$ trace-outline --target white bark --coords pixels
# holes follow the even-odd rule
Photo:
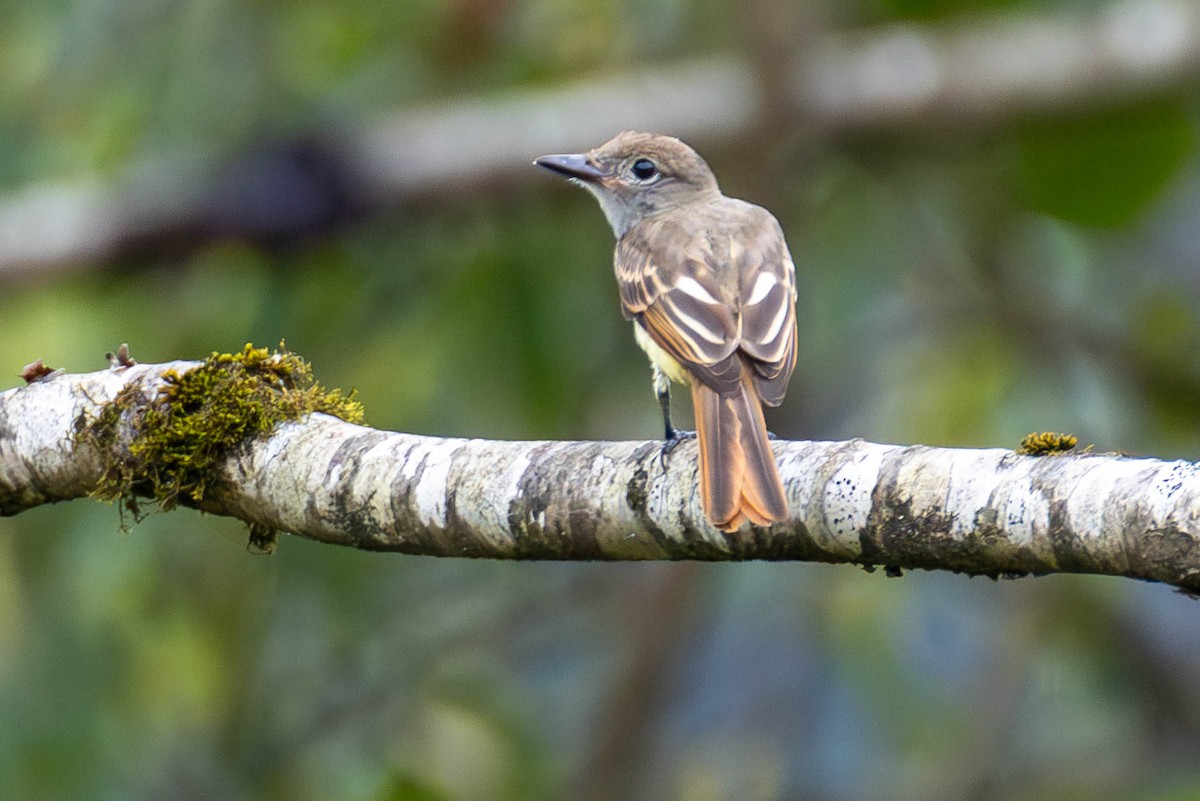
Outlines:
[[[1097,573],[1152,579],[1200,592],[1200,474],[1195,464],[1097,454],[1024,457],[1003,449],[969,450],[847,442],[774,442],[792,513],[788,523],[725,535],[704,523],[696,489],[695,444],[685,442],[674,451],[665,471],[659,463],[659,442],[508,442],[436,438],[374,430],[319,414],[245,444],[226,458],[201,509],[322,541],[370,549],[433,555],[533,559],[591,559],[810,560],[950,570],[993,576],[1061,572]],[[0,394],[0,514],[11,515],[40,504],[85,496],[96,483],[104,459],[121,457],[72,444],[73,427],[81,412],[94,412],[129,382],[140,382],[147,398],[157,391],[165,369],[187,369],[191,363],[175,362],[76,375],[57,374]]]

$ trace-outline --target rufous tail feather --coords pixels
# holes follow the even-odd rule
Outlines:
[[[697,380],[692,383],[692,392],[699,448],[701,497],[706,516],[713,525],[727,532],[736,531],[747,519],[754,525],[765,526],[785,520],[788,514],[787,502],[770,446],[760,401],[748,371],[744,371],[738,393],[723,397]]]

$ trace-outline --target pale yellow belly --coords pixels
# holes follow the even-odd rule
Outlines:
[[[690,384],[691,380],[690,374],[676,359],[655,343],[641,325],[635,322],[633,326],[637,343],[647,354],[654,365],[671,380],[683,384]]]

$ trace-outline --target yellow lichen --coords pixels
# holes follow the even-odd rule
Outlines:
[[[203,499],[215,478],[215,470],[230,451],[246,441],[265,434],[282,422],[299,419],[313,412],[323,412],[351,422],[361,422],[363,411],[353,393],[325,389],[313,377],[311,366],[299,356],[287,351],[282,344],[275,352],[247,344],[240,353],[214,353],[195,368],[165,371],[163,388],[152,398],[145,398],[139,385],[130,384],[94,415],[84,414],[76,422],[76,441],[96,448],[106,461],[101,478],[92,494],[97,498],[119,502],[139,519],[138,497],[150,498],[166,511],[182,501],[196,503]],[[252,528],[254,544],[269,549],[269,532]]]
[[[1071,434],[1048,432],[1026,434],[1015,452],[1022,455],[1036,455],[1040,456],[1066,453],[1074,449],[1078,442],[1077,436]]]

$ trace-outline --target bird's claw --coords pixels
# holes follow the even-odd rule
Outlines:
[[[665,472],[669,457],[675,448],[682,442],[696,437],[696,432],[674,429],[672,429],[667,432],[659,454],[659,462]]]

